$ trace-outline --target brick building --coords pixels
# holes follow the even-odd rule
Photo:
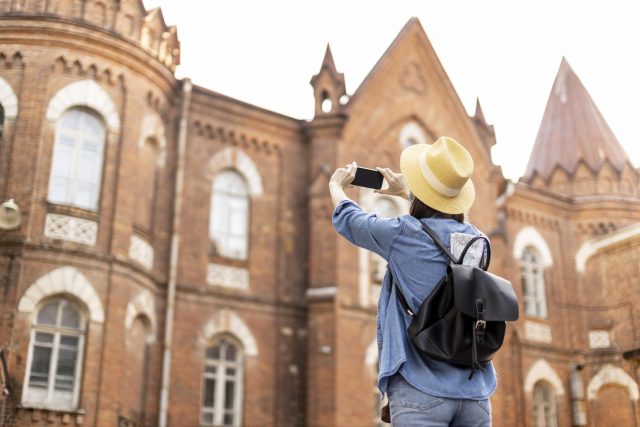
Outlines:
[[[387,165],[397,170],[399,154],[409,144],[430,142],[443,133],[461,141],[474,156],[477,200],[468,217],[493,238],[493,271],[510,278],[521,300],[521,320],[509,327],[507,342],[496,361],[500,384],[493,401],[495,426],[636,426],[640,421],[637,362],[640,357],[638,282],[640,275],[640,177],[566,60],[562,60],[525,176],[516,183],[507,182],[489,154],[496,137],[478,105],[473,117],[468,116],[418,20],[411,19],[357,90],[349,96],[328,48],[319,73],[311,79],[317,111],[312,121],[299,120],[253,106],[174,77],[180,49],[176,29],[166,25],[160,9],[147,11],[139,0],[0,0],[0,203],[13,198],[23,214],[19,229],[0,231],[0,346],[7,357],[9,396],[0,402],[0,425],[191,426],[205,425],[288,426],[374,426],[377,421],[375,303],[384,269],[379,259],[341,239],[333,230],[327,182],[331,170],[352,160],[364,165]],[[408,206],[367,191],[353,190],[352,197],[383,216],[403,214]]]

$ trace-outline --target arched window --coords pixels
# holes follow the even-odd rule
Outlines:
[[[133,321],[130,328],[127,332],[126,341],[126,353],[127,362],[123,368],[128,380],[128,386],[121,391],[121,395],[128,406],[122,405],[129,410],[128,414],[130,419],[137,420],[143,420],[145,416],[145,401],[148,394],[147,385],[147,380],[149,376],[149,363],[148,363],[151,347],[148,337],[149,333],[149,321],[147,317],[143,315],[139,315]]]
[[[213,183],[210,214],[210,237],[212,244],[212,252],[220,256],[237,259],[246,259],[248,250],[250,208],[248,188],[244,179],[240,174],[232,170],[225,170],[216,176]]]
[[[541,255],[533,246],[529,246],[522,252],[521,265],[521,272],[524,300],[526,314],[532,316],[543,318],[547,318],[547,309],[545,292],[544,273],[544,268]]]
[[[243,392],[242,388],[243,370],[243,356],[240,345],[226,337],[222,337],[206,350],[203,378],[201,421],[204,426],[241,426],[241,421]]]
[[[391,218],[399,216],[401,212],[399,207],[390,197],[378,197],[373,203],[372,212],[376,214],[378,217]],[[371,269],[372,281],[377,284],[381,284],[383,280],[387,265],[387,261],[375,253],[371,253]]]
[[[153,216],[157,184],[159,148],[156,140],[152,138],[147,138],[139,149],[140,161],[138,171],[138,200],[136,212],[136,223],[150,230],[153,224]]]
[[[533,404],[534,426],[537,427],[557,427],[556,403],[555,394],[550,386],[543,382],[539,382],[534,386],[533,395]]]
[[[95,114],[84,109],[73,108],[66,111],[59,119],[57,125],[49,187],[48,198],[50,202],[72,205],[97,211],[103,162],[103,155],[106,133],[106,129],[101,119]]]
[[[76,305],[65,299],[60,298],[46,302],[37,312],[31,333],[28,358],[23,391],[23,403],[43,405],[50,407],[65,409],[73,409],[77,406],[80,383],[86,320],[84,315]]]

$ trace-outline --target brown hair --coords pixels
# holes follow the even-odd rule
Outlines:
[[[464,213],[458,214],[449,214],[441,212],[427,205],[414,196],[412,196],[412,200],[410,210],[410,215],[418,219],[427,218],[434,218],[453,219],[460,223],[464,223]]]

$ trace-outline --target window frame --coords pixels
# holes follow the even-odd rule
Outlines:
[[[205,347],[202,367],[202,371],[200,394],[200,425],[210,427],[227,426],[224,422],[224,417],[225,413],[224,402],[226,396],[225,389],[225,385],[227,378],[226,369],[231,368],[236,368],[236,374],[234,379],[235,389],[232,413],[234,417],[234,423],[230,426],[237,427],[244,425],[242,419],[244,403],[245,352],[244,348],[238,340],[228,334],[224,334],[216,337]],[[220,359],[211,359],[207,357],[207,351],[212,348],[221,344],[224,341],[234,346],[236,351],[236,360],[232,362]],[[215,378],[214,403],[213,407],[204,407],[205,386],[207,379]],[[205,423],[204,418],[205,413],[213,413],[213,423],[209,424]],[[205,370],[208,366],[213,366],[217,372],[211,374]]]
[[[552,386],[544,381],[538,381],[534,386],[532,392],[532,398],[533,406],[532,410],[533,414],[533,427],[558,427],[557,408],[557,398]],[[537,392],[542,389],[547,392],[550,399],[547,403],[547,401],[538,402],[536,397],[541,396],[542,400],[544,397],[544,392]],[[549,415],[547,418],[547,405],[549,409]],[[542,420],[543,424],[538,423]],[[552,423],[548,423],[549,420]]]
[[[33,312],[29,337],[28,351],[21,397],[21,404],[26,407],[38,407],[66,411],[73,411],[78,409],[79,405],[80,390],[82,386],[86,337],[88,332],[88,316],[79,304],[63,296],[57,296],[40,302]],[[60,349],[60,341],[61,335],[78,337],[78,351],[75,366],[73,400],[71,405],[56,404],[52,402],[55,391],[55,379]],[[38,332],[53,334],[53,342],[48,374],[49,378],[47,386],[47,396],[44,402],[29,400],[30,380],[34,353],[35,339]],[[54,301],[64,301],[75,309],[79,316],[80,329],[74,329],[37,323],[38,315],[43,307]]]
[[[251,231],[252,201],[251,194],[248,182],[245,176],[238,170],[234,168],[225,168],[217,173],[213,178],[211,182],[211,193],[209,201],[208,235],[210,252],[213,256],[222,258],[226,260],[233,260],[241,262],[248,262],[250,258],[251,240]],[[233,173],[241,180],[244,190],[242,197],[246,203],[246,217],[243,254],[239,256],[235,256],[231,254],[226,250],[220,250],[225,245],[215,246],[213,225],[215,210],[214,198],[221,196],[216,196],[216,181],[224,174]],[[226,193],[222,196],[227,201],[230,197],[240,199],[240,195],[235,195]],[[227,241],[229,238],[229,232],[223,236]]]
[[[522,287],[524,309],[525,315],[529,317],[536,317],[542,319],[548,319],[548,310],[546,294],[546,286],[545,267],[542,261],[542,255],[538,249],[533,245],[529,245],[524,248],[519,262],[520,268],[520,275]],[[533,305],[533,312],[527,309]]]
[[[102,187],[104,179],[107,143],[109,138],[109,129],[103,116],[98,112],[92,109],[77,105],[66,109],[56,121],[54,133],[52,152],[49,174],[49,178],[46,198],[48,202],[56,205],[69,206],[93,212],[98,212],[101,203]],[[54,181],[54,167],[56,164],[56,154],[61,136],[60,132],[62,121],[65,115],[73,111],[77,111],[90,116],[98,121],[103,130],[102,140],[98,141],[98,137],[91,140],[92,142],[100,142],[98,163],[100,169],[97,174],[95,186],[95,193],[92,207],[78,203],[75,199],[78,178],[76,177],[77,173],[78,156],[82,150],[82,146],[77,145],[82,144],[83,140],[81,136],[82,132],[74,130],[65,134],[72,133],[74,142],[72,165],[73,176],[70,182],[69,190],[71,194],[64,201],[52,198],[52,188]]]

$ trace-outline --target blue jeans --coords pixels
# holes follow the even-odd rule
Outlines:
[[[389,379],[387,394],[389,402],[392,425],[398,427],[491,427],[491,406],[489,400],[475,400],[442,398],[429,395],[411,386],[399,373]]]

